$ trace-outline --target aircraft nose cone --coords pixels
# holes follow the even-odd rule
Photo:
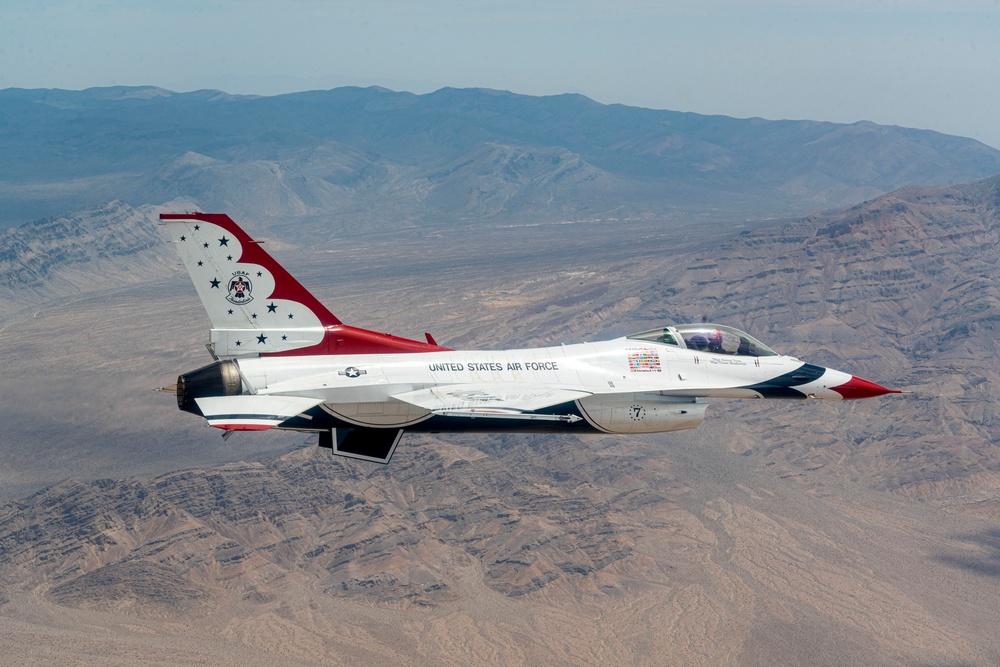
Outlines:
[[[901,393],[901,390],[892,390],[875,383],[856,376],[852,376],[849,381],[841,385],[830,388],[834,391],[840,394],[845,400],[875,397],[892,393]]]

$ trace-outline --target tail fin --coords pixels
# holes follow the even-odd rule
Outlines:
[[[225,214],[160,214],[211,320],[210,346],[216,356],[350,354],[442,351],[447,349],[436,345],[346,326],[293,277],[250,236]]]

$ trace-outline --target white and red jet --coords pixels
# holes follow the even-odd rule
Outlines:
[[[212,322],[209,346],[216,362],[178,377],[176,393],[180,409],[205,417],[210,425],[227,431],[277,429],[319,432],[321,445],[345,456],[387,464],[404,431],[564,431],[580,433],[651,433],[695,428],[704,420],[704,397],[858,399],[898,392],[857,377],[778,354],[742,330],[715,324],[689,324],[665,327],[608,341],[542,348],[486,351],[458,351],[439,346],[428,333],[426,343],[344,325],[225,214],[161,214]]]

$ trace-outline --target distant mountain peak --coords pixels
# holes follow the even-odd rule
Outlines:
[[[472,184],[481,174],[459,174],[460,162],[486,145],[505,146],[526,156],[568,152],[603,175],[599,205],[573,180],[550,179],[544,197],[537,195],[533,161],[512,161],[505,182],[520,185],[503,194],[504,205],[491,213],[518,219],[590,215],[594,210],[619,210],[642,216],[702,215],[706,210],[719,219],[798,214],[852,204],[909,184],[951,184],[1000,173],[1000,152],[973,140],[863,121],[853,124],[730,118],[599,103],[577,94],[533,96],[486,88],[445,88],[423,95],[355,87],[264,97],[238,96],[211,89],[177,94],[157,87],[118,87],[74,91],[9,89],[0,92],[0,155],[0,193],[5,194],[0,227],[117,198],[139,203],[186,195],[230,210],[281,218],[338,213],[346,225],[387,224],[401,218],[444,225],[475,220],[466,197],[438,196],[424,186],[444,169]],[[199,167],[173,182],[178,166]]]

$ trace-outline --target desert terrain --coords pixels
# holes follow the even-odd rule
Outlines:
[[[271,250],[347,322],[417,337],[426,329],[450,347],[520,346],[594,339],[705,316],[746,328],[779,349],[917,393],[844,404],[714,401],[705,424],[695,431],[647,436],[407,436],[389,467],[331,458],[302,436],[277,433],[223,440],[152,389],[208,359],[201,346],[207,323],[185,274],[155,244],[134,256],[138,274],[94,294],[58,298],[26,309],[4,321],[6,425],[33,447],[6,446],[2,475],[9,502],[0,509],[2,653],[19,664],[464,664],[645,664],[988,665],[998,662],[998,461],[995,439],[995,289],[984,277],[996,260],[995,180],[967,186],[905,190],[848,211],[772,227],[750,224],[719,236],[665,233],[653,223],[618,229],[588,222],[365,238],[296,246],[276,238]]]
[[[779,123],[607,107],[576,96],[542,98],[450,89],[424,97],[368,88],[264,100],[144,88],[85,91],[1,91],[12,130],[0,139],[12,160],[1,170],[0,242],[0,662],[21,665],[713,665],[894,665],[946,667],[1000,665],[1000,450],[998,446],[1000,181],[1000,153],[970,140],[871,124]],[[914,393],[834,404],[815,401],[711,401],[705,423],[695,430],[646,436],[405,435],[389,467],[331,457],[308,435],[278,432],[222,437],[156,389],[206,362],[207,317],[157,221],[159,211],[229,211],[345,323],[462,348],[512,348],[596,340],[704,318],[745,329],[778,351]],[[215,134],[171,122],[196,110]],[[68,117],[90,130],[65,136]]]

